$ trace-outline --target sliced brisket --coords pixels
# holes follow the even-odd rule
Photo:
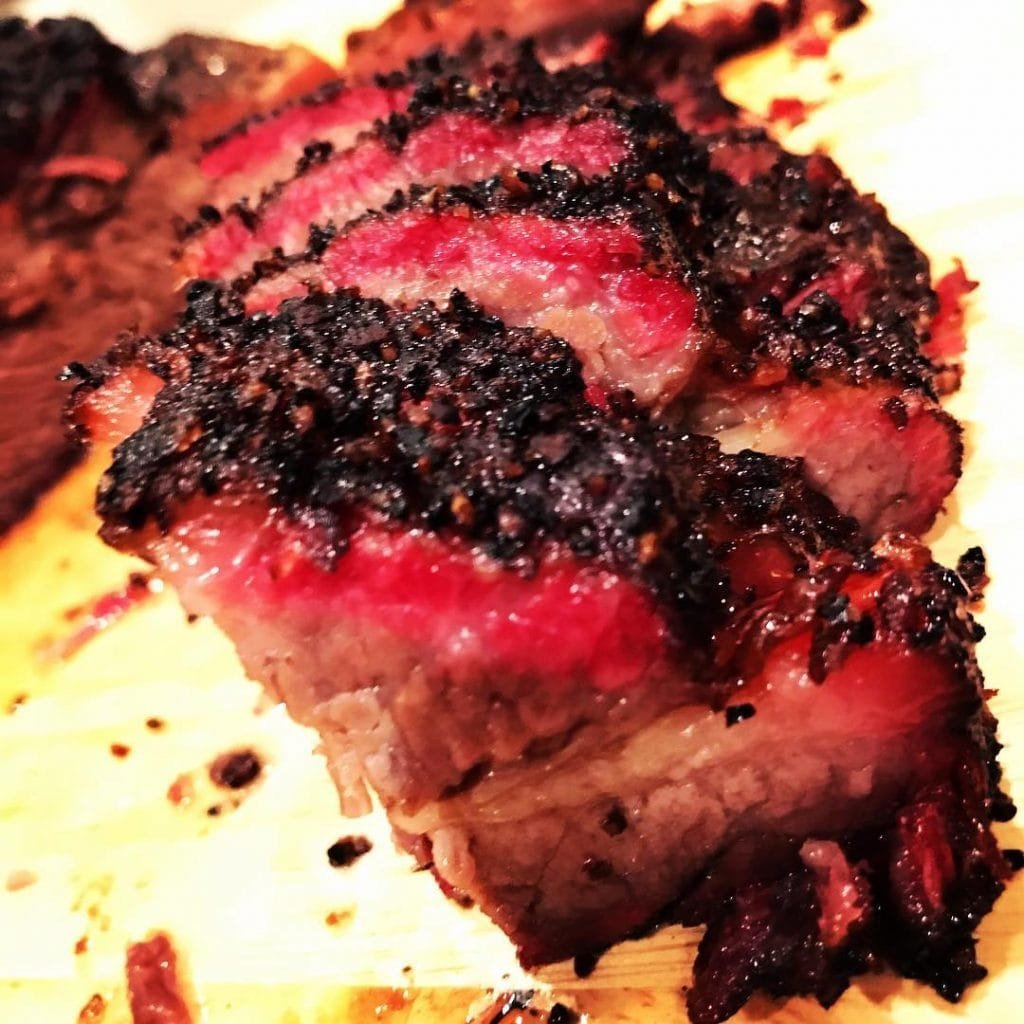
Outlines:
[[[126,340],[90,368],[80,367],[70,417],[92,436],[124,437],[98,493],[106,540],[155,562],[192,611],[211,614],[237,645],[249,672],[283,698],[296,718],[319,728],[334,776],[352,811],[366,807],[363,780],[378,792],[403,843],[436,873],[444,888],[472,898],[513,938],[526,965],[595,951],[666,919],[707,924],[688,1005],[696,1024],[725,1020],[757,989],[835,1000],[853,974],[884,963],[954,998],[979,974],[970,933],[1001,890],[1008,870],[989,828],[1011,808],[997,788],[996,746],[973,650],[977,636],[962,582],[909,539],[866,545],[853,523],[805,485],[795,463],[749,452],[725,456],[714,442],[651,423],[624,394],[609,393],[604,411],[592,406],[573,350],[544,330],[508,328],[456,294],[446,311],[423,302],[404,313],[346,291],[287,299],[276,315],[245,316],[239,297],[214,285],[194,285],[187,315],[171,334]]]

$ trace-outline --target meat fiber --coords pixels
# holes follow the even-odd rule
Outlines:
[[[0,182],[0,212],[4,225],[0,246],[0,530],[11,524],[74,457],[58,426],[63,390],[54,378],[71,358],[95,358],[119,331],[132,326],[155,330],[180,306],[170,252],[174,242],[172,215],[192,215],[206,188],[193,164],[199,140],[248,112],[310,88],[328,69],[298,48],[278,51],[194,36],[178,36],[156,50],[134,56],[121,51],[85,22],[69,19],[30,26],[15,18],[0,24]]]
[[[434,77],[418,86],[405,114],[395,114],[373,132],[362,136],[350,149],[340,149],[327,143],[311,142],[298,161],[295,176],[266,191],[258,203],[239,202],[222,214],[208,209],[193,227],[181,262],[191,276],[229,278],[247,271],[253,262],[277,250],[290,254],[304,250],[310,225],[333,220],[342,223],[387,202],[395,192],[416,186],[470,184],[510,167],[535,171],[554,159],[589,175],[608,173],[612,168],[648,155],[652,139],[673,131],[670,117],[653,102],[626,96],[608,87],[607,77],[599,70],[578,68],[552,75],[524,54],[512,72],[491,76],[487,86],[458,74]]]
[[[173,333],[124,341],[91,368],[79,366],[69,415],[81,431],[121,440],[97,497],[107,542],[154,561],[192,611],[212,615],[236,644],[247,668],[320,735],[349,810],[364,809],[363,781],[377,790],[401,842],[434,871],[444,889],[473,898],[513,939],[526,966],[598,950],[668,919],[707,925],[688,1002],[695,1024],[725,1020],[757,989],[834,1001],[854,974],[885,963],[954,999],[979,975],[971,932],[1001,891],[1008,871],[989,826],[1012,809],[998,789],[997,746],[972,648],[980,635],[966,608],[967,588],[914,541],[893,538],[868,548],[854,524],[803,483],[795,463],[749,452],[725,456],[714,442],[650,422],[623,393],[608,393],[605,412],[587,403],[582,369],[569,346],[544,331],[506,327],[456,295],[447,311],[424,303],[404,313],[346,291],[288,299],[277,314],[246,317],[237,296],[208,283],[192,287],[188,313]]]
[[[638,182],[611,177],[588,182],[572,172],[504,175],[469,189],[419,191],[336,231],[314,232],[316,243],[304,259],[269,261],[241,282],[249,310],[274,309],[281,299],[315,287],[354,286],[392,302],[444,299],[457,286],[509,323],[549,328],[573,344],[584,365],[598,405],[606,389],[628,387],[643,405],[704,432],[720,434],[731,449],[756,444],[773,453],[806,459],[809,476],[874,536],[888,529],[922,529],[931,522],[960,472],[959,428],[937,405],[932,380],[935,368],[921,353],[914,322],[891,294],[900,278],[887,264],[850,278],[835,274],[795,286],[772,269],[770,240],[736,231],[729,221],[734,210],[709,188],[702,150],[670,133],[662,136]],[[810,267],[829,259],[807,241],[802,251]],[[780,245],[787,266],[798,263],[797,244]],[[866,280],[870,273],[887,284],[877,298]],[[859,310],[854,328],[843,311]],[[886,250],[865,240],[864,251]],[[835,444],[847,433],[856,444]]]

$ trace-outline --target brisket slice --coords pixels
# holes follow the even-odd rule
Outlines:
[[[851,325],[842,311],[858,302],[870,306],[843,277],[821,278],[792,293],[788,310],[761,279],[743,282],[751,293],[759,287],[767,293],[746,307],[736,300],[742,259],[755,266],[760,252],[729,224],[730,207],[718,200],[701,151],[680,137],[655,148],[653,170],[637,182],[612,177],[588,181],[571,172],[548,168],[538,175],[506,174],[468,188],[418,190],[336,231],[314,232],[315,244],[304,259],[269,260],[239,282],[250,310],[275,308],[281,299],[313,287],[353,286],[391,302],[413,302],[423,297],[442,303],[455,286],[508,322],[552,329],[574,346],[584,365],[598,405],[605,390],[629,387],[642,405],[701,431],[719,434],[732,451],[756,444],[775,454],[806,459],[808,475],[872,534],[928,526],[960,473],[959,427],[937,406],[932,381],[934,367],[921,352],[913,322],[884,302]],[[763,263],[770,261],[770,240],[760,239]]]
[[[221,214],[207,209],[191,229],[183,252],[183,269],[191,276],[231,279],[274,251],[301,252],[307,241],[309,225],[334,220],[339,224],[385,204],[395,192],[417,186],[469,184],[511,168],[537,171],[550,160],[575,167],[586,175],[603,174],[618,166],[649,160],[653,144],[676,135],[670,115],[654,101],[623,95],[609,86],[606,74],[598,67],[576,68],[552,74],[522,53],[513,69],[496,68],[485,85],[461,73],[434,77],[418,85],[404,114],[394,114],[374,131],[360,136],[351,148],[337,149],[328,142],[310,142],[297,162],[294,176],[267,189],[257,202],[238,202]]]
[[[575,173],[548,168],[538,175],[507,173],[482,183],[445,190],[416,188],[391,202],[383,213],[370,212],[338,231],[314,232],[315,244],[302,258],[268,260],[238,282],[249,310],[274,309],[282,299],[313,287],[353,286],[391,302],[442,301],[457,287],[510,323],[554,330],[572,343],[584,365],[597,402],[608,389],[629,387],[646,407],[663,408],[681,392],[708,345],[689,268],[667,220],[657,208],[627,194],[621,182],[608,177],[588,183]]]
[[[706,924],[688,1007],[696,1024],[725,1020],[757,989],[835,1000],[853,974],[885,963],[954,999],[979,975],[971,932],[1001,891],[1008,871],[989,826],[1012,809],[997,788],[996,745],[972,648],[980,633],[966,609],[967,588],[914,541],[888,540],[868,549],[851,522],[805,486],[794,463],[757,454],[723,455],[715,443],[649,423],[623,395],[609,395],[607,414],[588,404],[580,365],[569,347],[543,331],[508,328],[457,296],[446,312],[424,303],[404,313],[346,291],[287,300],[277,315],[246,317],[238,298],[211,285],[194,285],[187,314],[173,333],[124,341],[92,368],[78,367],[71,419],[90,434],[124,436],[97,497],[106,540],[155,562],[191,610],[212,615],[235,642],[249,671],[321,733],[332,771],[351,810],[365,808],[361,779],[378,791],[402,843],[432,867],[444,889],[473,898],[513,938],[526,965],[593,951],[666,920]]]
[[[174,245],[173,215],[191,215],[204,196],[205,184],[193,165],[199,140],[248,111],[309,87],[328,69],[298,48],[278,51],[219,40],[183,35],[152,51],[132,56],[113,46],[86,23],[71,19],[30,25],[11,18],[0,26],[0,171],[8,187],[0,202],[4,230],[0,236],[0,531],[14,522],[73,458],[59,425],[63,389],[54,378],[71,358],[94,358],[124,328],[156,329],[180,306],[170,251]]]

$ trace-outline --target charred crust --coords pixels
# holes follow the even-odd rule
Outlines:
[[[756,709],[753,704],[746,703],[727,706],[725,715],[727,727],[732,727],[744,721],[754,717],[756,713]]]

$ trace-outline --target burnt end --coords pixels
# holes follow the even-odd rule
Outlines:
[[[857,192],[829,159],[819,155],[804,157],[788,154],[761,130],[743,130],[725,135],[727,147],[757,145],[777,154],[770,167],[743,185],[724,173],[710,174],[702,195],[697,227],[690,236],[701,252],[700,263],[714,301],[714,322],[739,352],[781,361],[800,378],[812,379],[822,374],[839,373],[855,383],[886,378],[934,395],[935,367],[920,349],[937,308],[927,259],[905,234],[891,224],[881,203]],[[827,293],[839,277],[856,314]]]
[[[967,987],[988,973],[977,963],[973,932],[1003,890],[1011,869],[990,831],[989,804],[976,769],[964,762],[954,773],[953,781],[925,790],[897,811],[887,827],[848,835],[838,844],[854,881],[840,884],[827,875],[817,877],[794,853],[776,863],[776,877],[740,887],[724,897],[715,889],[687,907],[687,924],[706,923],[687,1003],[693,1024],[717,1024],[731,1016],[758,990],[777,996],[813,996],[826,1008],[835,1002],[855,976],[887,965],[903,976],[921,980],[951,1002],[957,1002]],[[837,899],[843,905],[839,916],[834,916]],[[824,912],[826,900],[833,913]]]
[[[751,885],[734,894],[712,917],[701,940],[694,969],[694,982],[687,994],[687,1007],[692,1024],[717,1024],[735,1014],[758,989],[777,995],[816,995],[829,1006],[846,988],[846,980],[831,971],[830,958],[819,935],[817,921],[819,909],[810,872],[797,871],[774,882]]]

